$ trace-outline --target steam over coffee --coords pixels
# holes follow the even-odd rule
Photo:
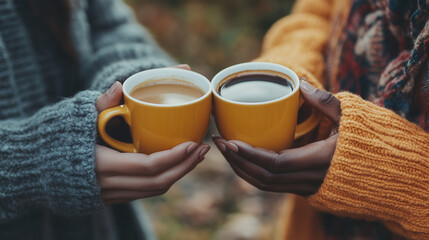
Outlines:
[[[138,100],[150,103],[159,104],[181,104],[193,101],[203,96],[204,95],[204,91],[195,85],[185,81],[165,79],[166,80],[158,80],[152,84],[144,83],[138,85],[131,90],[130,95]]]
[[[271,101],[272,100],[283,97],[290,94],[293,90],[291,82],[286,79],[279,76],[274,75],[262,74],[250,74],[235,77],[226,81],[225,83],[221,85],[218,91],[219,95],[225,98],[233,101],[250,103]]]

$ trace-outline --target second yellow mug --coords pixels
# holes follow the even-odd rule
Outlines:
[[[277,64],[265,62],[249,62],[231,66],[218,73],[212,80],[212,88],[214,108],[214,114],[217,128],[220,134],[228,140],[240,140],[248,143],[254,146],[273,150],[277,152],[291,147],[295,139],[300,137],[308,133],[316,127],[320,121],[321,116],[319,112],[313,109],[311,115],[303,122],[297,125],[297,119],[298,111],[302,103],[300,95],[300,82],[297,74],[287,67]],[[273,76],[277,76],[289,81],[292,86],[291,92],[281,97],[272,100],[260,102],[242,102],[225,98],[219,92],[220,87],[227,81],[238,77],[252,74],[257,75],[265,74]]]

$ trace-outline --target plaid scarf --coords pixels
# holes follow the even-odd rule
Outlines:
[[[347,90],[360,95],[364,98],[394,111],[403,117],[429,131],[429,79],[427,71],[427,60],[429,52],[429,0],[354,0],[349,12],[338,18],[334,31],[340,31],[339,38],[331,42],[328,55],[328,76],[330,80],[332,91]]]
[[[327,56],[327,74],[332,92],[337,92],[343,90],[353,92],[378,105],[388,108],[429,132],[429,76],[428,72],[429,36],[429,0],[353,0],[347,12],[339,12],[335,19],[332,36],[336,36],[330,41]],[[344,219],[324,213],[324,224],[329,239],[360,239],[364,240],[389,239],[404,239],[391,233],[381,223],[367,222],[362,220]]]

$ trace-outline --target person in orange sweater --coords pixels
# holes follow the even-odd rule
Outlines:
[[[306,101],[321,111],[332,124],[327,138],[299,147],[285,150],[279,153],[253,147],[243,142],[215,137],[214,141],[235,172],[246,181],[263,190],[297,194],[289,197],[282,220],[278,239],[429,239],[429,75],[428,70],[429,40],[429,0],[297,0],[292,13],[274,24],[264,38],[262,55],[254,61],[265,61],[279,63],[292,68],[303,80],[301,91]],[[326,131],[326,125],[321,124],[320,129]],[[322,90],[327,88],[331,93]]]

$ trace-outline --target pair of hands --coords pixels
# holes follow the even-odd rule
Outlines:
[[[284,192],[307,196],[317,192],[325,177],[335,151],[341,114],[340,101],[330,93],[317,89],[305,81],[301,81],[301,92],[306,102],[313,106],[326,116],[332,123],[333,127],[329,137],[323,140],[308,144],[302,147],[284,150],[279,153],[260,148],[253,147],[245,142],[235,140],[229,141],[219,137],[214,137],[213,141],[234,170],[236,174],[249,183],[262,190],[276,192]]]
[[[242,178],[259,189],[267,191],[295,193],[301,195],[310,195],[316,193],[325,177],[335,150],[338,134],[338,127],[341,116],[340,101],[331,94],[315,88],[306,81],[302,81],[301,91],[305,100],[311,105],[323,113],[333,124],[332,132],[327,139],[312,143],[299,148],[288,149],[278,153],[260,148],[256,148],[246,143],[236,140],[228,141],[219,137],[214,137],[213,141],[236,173]],[[120,203],[163,194],[177,181],[188,173],[203,160],[205,155],[210,149],[209,145],[186,142],[168,150],[148,155],[136,153],[122,153],[101,145],[96,146],[95,170],[97,174],[98,182],[101,188],[101,196],[106,204]],[[97,99],[96,106],[98,112],[119,104],[122,97],[122,85],[117,81],[108,91]],[[191,69],[186,65],[181,65],[180,68]]]

